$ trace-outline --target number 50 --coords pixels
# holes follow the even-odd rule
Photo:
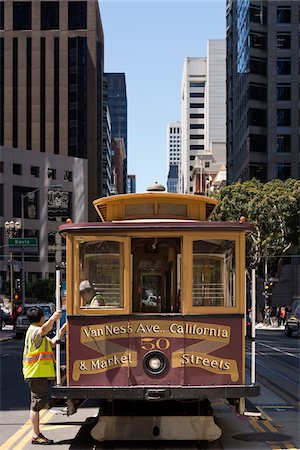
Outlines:
[[[151,338],[142,338],[141,341],[141,348],[144,350],[155,350],[153,349],[165,350],[169,348],[170,346],[170,342],[168,339],[164,338],[157,338],[159,339]]]

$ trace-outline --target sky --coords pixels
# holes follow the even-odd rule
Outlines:
[[[138,0],[132,1],[122,0],[99,0],[100,12],[104,34],[104,72],[125,72],[126,82],[128,110],[128,174],[136,174],[137,192],[145,192],[148,186],[156,181],[167,187],[167,123],[180,120],[180,96],[183,65],[185,57],[207,57],[207,40],[212,39],[226,39],[226,0],[195,0],[191,1],[169,0]]]

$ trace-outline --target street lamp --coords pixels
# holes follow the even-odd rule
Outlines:
[[[26,238],[25,237],[25,232],[24,213],[24,200],[33,194],[34,194],[39,191],[46,189],[48,190],[51,189],[57,190],[62,189],[63,186],[59,184],[55,184],[57,185],[49,185],[38,188],[32,191],[30,191],[25,194],[21,194],[21,215],[22,235],[22,239]],[[24,310],[25,300],[25,273],[24,252],[24,246],[22,246],[22,279],[21,283],[22,295],[22,306]]]
[[[16,221],[17,222],[11,221],[6,221],[4,225],[7,238],[8,239],[13,237],[17,235],[21,227],[21,226],[20,222]],[[10,288],[11,304],[13,307],[13,255],[11,250],[10,252],[9,262],[10,266]]]

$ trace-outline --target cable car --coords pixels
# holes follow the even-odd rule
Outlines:
[[[143,194],[127,194],[97,199],[93,203],[100,220],[94,223],[67,223],[60,226],[60,231],[66,240],[67,339],[66,352],[66,383],[54,386],[54,396],[67,399],[68,413],[73,413],[80,402],[91,398],[99,400],[99,418],[91,433],[96,440],[140,440],[144,439],[201,440],[219,439],[221,431],[214,420],[210,404],[211,399],[227,399],[236,404],[243,413],[245,397],[259,395],[259,385],[246,383],[245,364],[245,238],[252,228],[248,222],[212,222],[209,218],[217,202],[214,198],[199,195],[171,194],[159,191],[150,191]]]

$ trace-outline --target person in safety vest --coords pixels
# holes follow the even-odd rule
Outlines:
[[[29,387],[31,396],[30,417],[33,431],[32,444],[37,444],[46,445],[53,444],[53,440],[48,439],[40,433],[39,422],[39,412],[45,405],[48,399],[49,388],[52,380],[55,378],[55,367],[54,356],[52,348],[59,342],[65,331],[66,323],[60,328],[58,335],[51,339],[46,336],[52,329],[55,322],[60,319],[63,311],[57,311],[45,322],[44,313],[41,308],[35,306],[27,309],[27,315],[30,325],[26,333],[24,344],[23,357],[23,372],[24,378]]]

